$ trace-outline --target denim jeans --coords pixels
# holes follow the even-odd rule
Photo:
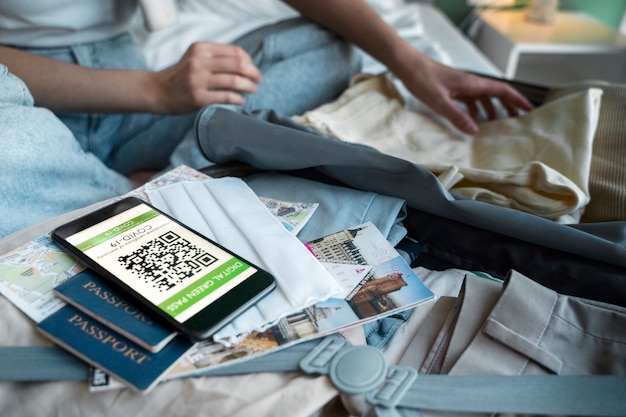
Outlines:
[[[83,151],[68,128],[49,110],[33,106],[34,100],[24,83],[8,71],[6,66],[0,65],[0,193],[0,237],[59,214],[130,191],[131,185],[127,178],[108,168],[92,154]]]
[[[287,115],[299,114],[332,99],[346,87],[351,76],[360,69],[360,59],[357,52],[348,44],[333,34],[303,19],[298,18],[288,20],[256,30],[234,42],[250,53],[254,62],[264,74],[257,93],[247,96],[244,108],[248,110],[270,108]],[[139,170],[156,170],[165,168],[173,151],[193,125],[196,114],[173,116],[147,114],[85,114],[73,113],[57,115],[73,132],[83,149],[92,152],[108,166],[124,174]],[[109,40],[95,43],[75,45],[65,48],[29,48],[30,52],[89,67],[110,68],[145,69],[146,65],[137,44],[130,34],[124,34]]]
[[[233,42],[240,46],[251,55],[256,66],[262,71],[263,79],[256,94],[247,96],[244,110],[249,111],[270,109],[287,116],[299,114],[317,107],[337,97],[348,85],[350,78],[361,70],[361,55],[348,43],[329,31],[302,18],[295,18],[257,29]]]
[[[301,18],[294,18],[260,28],[232,42],[241,47],[251,55],[254,63],[263,73],[263,79],[256,94],[246,96],[246,102],[243,108],[229,105],[217,105],[209,106],[199,113],[196,122],[196,130],[201,129],[203,124],[203,114],[212,114],[219,107],[235,111],[248,113],[271,110],[287,118],[315,108],[337,97],[348,85],[349,81],[361,68],[361,55],[347,43],[328,31]],[[183,164],[195,168],[203,168],[213,163],[198,149],[196,132],[189,132],[175,150],[170,160],[170,168]]]

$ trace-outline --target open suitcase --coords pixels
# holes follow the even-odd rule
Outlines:
[[[502,277],[511,269],[530,275],[536,281],[561,293],[608,302],[622,306],[626,306],[626,222],[620,221],[563,225],[521,212],[452,196],[443,189],[431,173],[412,164],[380,153],[370,148],[338,141],[310,133],[288,119],[270,112],[257,115],[253,118],[228,111],[218,110],[219,115],[211,119],[211,126],[200,127],[213,133],[199,144],[206,155],[218,164],[245,163],[236,169],[247,169],[285,171],[292,175],[301,175],[318,180],[344,184],[349,187],[404,198],[410,213],[405,221],[409,234],[424,246],[424,261],[442,261],[444,266],[484,271]],[[536,103],[541,103],[547,91],[544,87],[519,83],[512,83]],[[226,176],[231,167],[208,167],[208,172]]]
[[[236,161],[246,163],[238,169],[278,170],[306,178],[399,197],[407,200],[408,214],[403,222],[410,237],[418,241],[423,250],[412,265],[442,270],[449,268],[486,272],[494,276],[510,280],[511,269],[526,276],[570,301],[580,297],[585,302],[601,302],[608,310],[605,319],[619,321],[617,317],[626,305],[626,221],[565,225],[552,222],[525,213],[447,195],[434,178],[413,165],[361,146],[310,135],[289,121],[271,113],[258,115],[254,121],[235,113],[224,113],[215,118],[215,125],[206,127],[212,132],[220,132],[199,143],[209,159],[225,163]],[[626,362],[621,354],[613,355],[610,349],[597,352],[602,361],[616,361],[616,367],[597,367],[592,373],[623,373]],[[549,89],[516,82],[512,83],[538,105],[542,102]],[[448,411],[487,411],[481,408],[471,409],[467,399],[481,394],[473,392],[464,396],[466,409],[454,407],[448,397]],[[623,342],[624,332],[619,326],[605,329],[607,338],[614,338],[618,346]],[[608,118],[615,116],[615,89],[604,112],[605,129]],[[578,373],[565,365],[557,370],[547,363],[537,360],[551,373]],[[622,389],[615,386],[610,388],[597,381],[589,384],[603,392],[616,394]],[[513,314],[527,315],[529,322],[536,318],[527,310],[533,305],[521,303]],[[533,348],[523,347],[529,340],[522,340],[513,349],[522,352],[534,349],[542,343],[534,340]],[[561,405],[550,412],[577,414]],[[497,391],[484,381],[476,380],[484,391]],[[558,396],[556,386],[547,384],[544,391]],[[603,411],[587,399],[594,415],[600,415]],[[567,398],[575,397],[573,387],[565,388]],[[518,391],[521,399],[522,385],[504,389]],[[535,390],[523,403],[534,397],[540,403],[539,396]],[[498,411],[519,412],[523,407],[517,410],[505,407]],[[624,413],[624,406],[619,406],[611,412]],[[551,413],[538,408],[531,413]],[[377,410],[380,415],[387,415],[384,407]],[[209,172],[220,171],[218,166],[209,168]],[[623,94],[622,87],[617,85],[618,95]],[[416,388],[406,396],[416,396]],[[421,390],[429,383],[422,381]],[[508,396],[504,402],[514,403]],[[596,86],[606,86],[601,83],[590,83]],[[613,128],[612,133],[624,133]],[[534,373],[530,369],[519,373]],[[495,355],[494,361],[502,360]]]
[[[244,178],[270,172],[398,197],[406,200],[408,213],[403,222],[410,237],[419,242],[422,250],[411,266],[422,266],[432,270],[458,269],[485,272],[497,278],[506,278],[513,269],[546,288],[566,297],[578,297],[615,308],[615,317],[626,318],[626,221],[565,226],[529,214],[456,197],[444,190],[432,174],[408,162],[382,154],[372,149],[319,136],[273,113],[258,114],[253,117],[218,109],[209,126],[200,127],[213,133],[210,140],[200,142],[201,148],[209,159],[218,163],[202,171],[212,177],[235,176]],[[572,393],[584,391],[600,401],[589,404],[589,397],[585,397],[587,409],[576,403],[580,413],[567,409],[567,414],[594,415],[626,415],[626,405],[614,401],[626,392],[623,377],[590,378],[580,386],[581,380],[573,379],[571,385],[552,385],[554,380],[529,379],[530,389],[517,384],[512,376],[504,386],[502,380],[474,379],[451,386],[453,377],[441,376],[439,383],[425,378],[424,386],[414,388],[422,391],[428,403],[442,385],[450,388],[441,402],[450,406],[443,410],[485,412],[479,392],[491,391],[505,406],[488,410],[513,413],[562,414],[563,403],[552,404],[550,408],[523,409],[529,398],[538,398],[540,393],[551,392],[548,397],[557,398],[561,395],[571,398]],[[257,366],[225,367],[227,375],[274,370],[292,370],[316,343],[304,343],[288,349],[276,359],[257,360]],[[519,84],[520,88],[536,102],[541,102],[545,89]],[[406,415],[410,412],[383,405],[376,410],[379,415]],[[613,335],[624,346],[626,333]],[[622,355],[615,369],[626,369]],[[407,381],[408,397],[417,395]],[[461,406],[450,399],[455,397],[463,398]],[[380,360],[365,353],[364,360]],[[468,398],[473,396],[477,405],[468,404]],[[514,392],[519,392],[519,401],[513,401]],[[325,374],[327,368],[311,370]],[[478,389],[461,395],[469,387]],[[358,362],[347,366],[357,368]],[[425,391],[431,385],[434,391]],[[505,404],[515,404],[511,409]]]

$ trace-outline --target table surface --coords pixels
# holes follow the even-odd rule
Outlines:
[[[536,23],[528,21],[526,17],[527,10],[487,10],[480,14],[480,19],[516,44],[569,45],[591,46],[595,45],[602,46],[626,47],[626,37],[622,35],[615,29],[583,13],[559,11],[556,15],[553,24]]]

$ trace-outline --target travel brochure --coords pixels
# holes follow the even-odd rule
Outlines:
[[[302,228],[311,217],[319,205],[318,203],[306,202],[289,202],[272,199],[264,197],[259,197],[259,199],[268,209],[282,224],[285,228],[296,236]]]
[[[230,345],[209,342],[197,343],[169,372],[165,379],[202,374],[208,367],[222,366],[234,360],[246,360],[306,340],[317,338],[409,309],[434,297],[433,293],[427,288],[406,262],[373,224],[368,222],[310,242],[306,246],[341,284],[344,290],[344,298],[329,299],[284,318],[274,325],[261,331],[257,331]]]

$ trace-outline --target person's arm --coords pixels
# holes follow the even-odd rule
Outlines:
[[[0,46],[0,63],[6,65],[10,71],[24,81],[33,95],[36,105],[60,112],[143,112],[177,114],[192,112],[210,103],[243,104],[243,96],[237,92],[253,93],[260,78],[260,73],[246,53],[236,46],[200,42],[191,46],[178,63],[162,71],[117,70],[89,68],[36,55],[13,48]]]
[[[283,0],[303,15],[335,32],[362,49],[384,64],[404,83],[408,90],[430,107],[447,118],[458,128],[468,133],[476,133],[477,126],[472,117],[477,114],[477,103],[481,103],[491,118],[496,117],[490,98],[496,96],[511,115],[518,115],[518,109],[527,110],[533,107],[520,93],[505,83],[469,74],[440,64],[420,53],[404,40],[363,0]],[[466,103],[469,115],[456,105],[455,100]]]

